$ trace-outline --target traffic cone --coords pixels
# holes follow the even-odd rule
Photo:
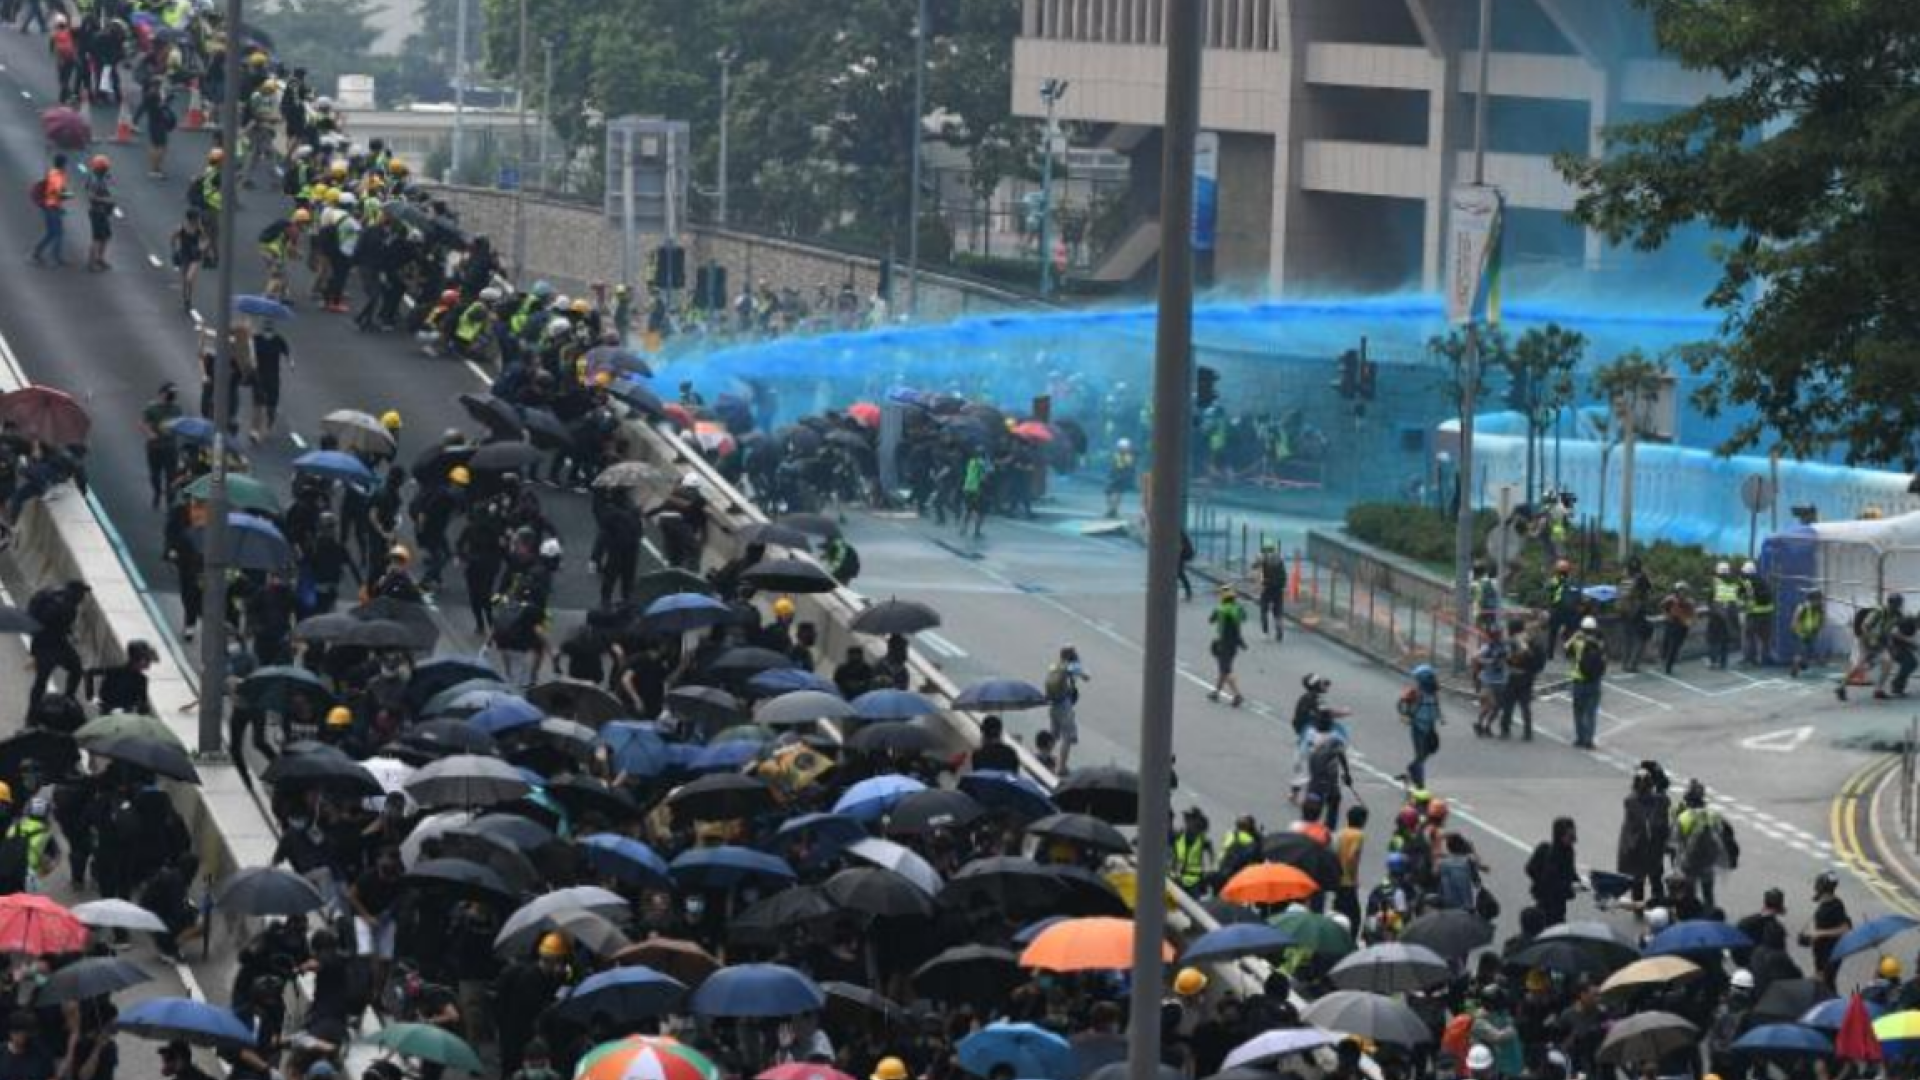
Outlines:
[[[1297,604],[1301,596],[1302,572],[1304,557],[1301,553],[1296,552],[1296,557],[1292,565],[1288,583],[1289,601]]]
[[[183,126],[183,130],[196,131],[202,129],[205,123],[205,115],[198,80],[190,83],[189,103]]]
[[[134,139],[131,108],[125,95],[121,95],[119,103],[113,142],[120,144],[131,144]]]

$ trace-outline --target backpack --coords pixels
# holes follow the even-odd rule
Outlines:
[[[1340,777],[1339,762],[1343,747],[1339,738],[1329,735],[1321,738],[1311,750],[1308,761],[1309,790],[1323,793],[1337,791]]]
[[[8,829],[4,839],[0,839],[0,896],[26,892],[30,868],[31,840],[17,824]]]
[[[49,192],[46,177],[41,177],[31,184],[29,190],[29,196],[34,206],[42,209],[47,205]]]
[[[1049,670],[1044,683],[1044,691],[1049,701],[1056,702],[1065,701],[1069,695],[1069,683],[1067,671],[1064,667],[1056,666]]]
[[[1580,650],[1578,665],[1580,674],[1585,681],[1596,682],[1603,678],[1607,669],[1607,660],[1604,647],[1599,641],[1593,640]]]
[[[44,589],[34,594],[28,603],[27,614],[45,630],[64,633],[70,621],[69,607],[65,599],[64,590],[56,587]]]

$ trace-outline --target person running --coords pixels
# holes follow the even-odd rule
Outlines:
[[[1231,692],[1231,705],[1239,708],[1245,701],[1233,670],[1235,657],[1246,648],[1244,629],[1246,613],[1233,586],[1224,584],[1218,589],[1219,601],[1209,617],[1213,632],[1210,650],[1216,664],[1216,681],[1208,696],[1210,701],[1218,702],[1224,693]]]
[[[34,204],[41,213],[43,234],[31,252],[31,262],[37,266],[46,266],[50,254],[53,267],[64,267],[64,230],[65,202],[72,198],[66,173],[69,158],[64,154],[54,154],[51,165],[41,179],[33,185],[31,193]]]
[[[155,76],[145,80],[141,87],[141,97],[132,117],[132,123],[144,125],[148,147],[147,153],[148,177],[151,181],[165,179],[165,159],[171,134],[178,124],[178,118],[172,106],[164,77]]]
[[[1671,676],[1697,614],[1697,608],[1687,581],[1677,581],[1661,602],[1662,622],[1662,633],[1660,649],[1660,659],[1663,672]]]
[[[172,236],[172,263],[179,275],[182,298],[182,311],[190,314],[193,309],[193,295],[199,272],[208,261],[210,237],[204,225],[202,212],[196,208],[189,208],[182,223]]]
[[[1057,747],[1057,773],[1065,774],[1072,749],[1079,741],[1076,712],[1077,703],[1080,697],[1079,684],[1090,678],[1081,663],[1079,655],[1073,645],[1062,646],[1056,661],[1049,667],[1045,681],[1044,692],[1047,698],[1050,731]]]
[[[96,155],[90,159],[85,178],[85,188],[90,236],[90,245],[86,269],[90,272],[101,272],[111,268],[106,259],[106,252],[112,237],[112,226],[115,204],[110,175],[111,161],[104,155]]]

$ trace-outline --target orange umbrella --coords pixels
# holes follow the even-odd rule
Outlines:
[[[881,418],[881,409],[876,403],[862,401],[849,406],[847,410],[848,415],[868,429],[876,429],[880,426]]]
[[[1221,891],[1221,897],[1236,904],[1280,904],[1306,899],[1319,891],[1319,887],[1308,874],[1296,867],[1282,863],[1259,863],[1247,867],[1235,874]]]
[[[1111,917],[1092,917],[1061,920],[1037,935],[1020,956],[1019,963],[1024,967],[1061,972],[1129,969],[1133,965],[1134,926],[1131,920]],[[1174,956],[1173,949],[1162,942],[1162,959],[1170,963]]]

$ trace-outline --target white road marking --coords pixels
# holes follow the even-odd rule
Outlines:
[[[950,658],[963,658],[968,655],[964,649],[943,636],[931,631],[926,631],[918,635],[918,639],[931,647],[936,651]]]
[[[116,219],[123,220],[125,219],[125,213],[120,207],[115,206],[112,212],[112,216]]]
[[[1777,753],[1791,753],[1797,750],[1813,736],[1815,729],[1813,725],[1802,725],[1742,739],[1739,744],[1743,749]]]
[[[31,93],[25,90],[21,90],[20,94],[23,99],[29,100],[33,99]]]
[[[196,309],[188,309],[193,322],[198,326],[204,323],[203,315]]]
[[[156,254],[148,253],[147,258],[152,267],[159,269],[163,268],[164,264],[160,257]]]
[[[302,436],[297,432],[290,432],[289,437],[294,446],[298,449],[305,450],[308,445]]]
[[[472,361],[464,361],[465,365],[481,382],[490,386],[493,380],[478,364]]]

